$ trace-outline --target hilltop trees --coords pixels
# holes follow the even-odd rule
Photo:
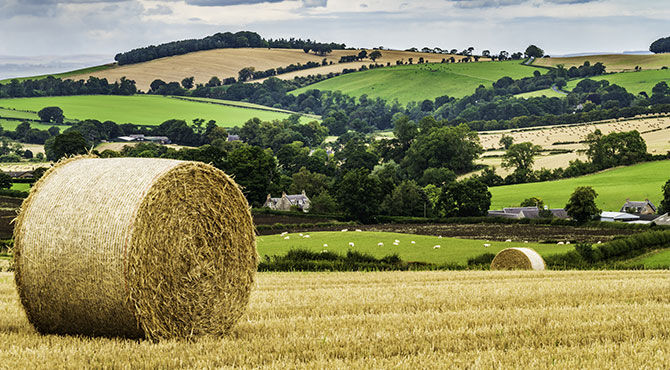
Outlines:
[[[650,46],[649,50],[654,53],[666,53],[670,52],[670,37],[664,37],[666,38],[661,38],[653,42]]]
[[[647,155],[647,148],[646,143],[638,131],[620,132],[613,132],[604,136],[600,130],[597,130],[587,136],[586,141],[590,144],[586,153],[595,169],[604,169],[622,165],[630,165],[644,160]]]
[[[525,56],[527,57],[531,57],[540,58],[544,56],[544,51],[540,48],[535,45],[529,45],[525,51]]]
[[[378,50],[374,50],[369,54],[369,58],[374,62],[376,62],[376,60],[382,57],[382,53]]]

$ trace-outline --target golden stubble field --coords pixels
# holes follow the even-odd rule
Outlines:
[[[536,59],[532,64],[536,66],[545,66],[554,67],[561,64],[568,68],[583,65],[584,61],[589,61],[592,65],[598,62],[603,63],[606,67],[607,72],[614,72],[633,71],[637,65],[644,69],[660,69],[665,66],[670,68],[670,54],[647,54],[643,55],[627,54],[608,54],[604,55],[593,55],[572,57],[542,58]]]
[[[229,336],[223,339],[205,338],[190,342],[169,341],[157,343],[116,339],[49,336],[38,335],[30,327],[19,305],[10,273],[0,273],[0,366],[6,368],[79,368],[83,367],[128,368],[210,368],[233,367],[296,368],[612,368],[669,368],[670,363],[670,274],[666,271],[511,272],[462,272],[300,273],[261,273],[251,299],[249,311]]]
[[[79,75],[69,76],[73,80],[86,79],[90,76],[101,78],[106,78],[111,82],[117,81],[122,77],[135,80],[138,88],[147,92],[152,81],[159,79],[169,82],[175,81],[179,82],[184,78],[191,76],[195,77],[195,83],[206,83],[213,75],[220,78],[238,77],[238,72],[243,68],[252,66],[257,70],[266,70],[272,68],[285,67],[291,64],[312,62],[320,62],[325,58],[311,53],[307,54],[301,49],[236,48],[235,48],[202,51],[158,59],[142,63],[119,66],[110,69]],[[341,64],[337,63],[341,56],[358,54],[360,50],[335,50],[326,56],[328,62],[332,61],[334,65],[303,70],[285,74],[277,77],[291,79],[296,76],[301,76],[339,72],[346,68],[355,68],[372,63],[369,59],[363,62],[345,63]],[[448,58],[452,55],[401,51],[393,50],[381,50],[382,56],[377,62],[385,64],[389,62],[394,65],[397,59],[407,62],[409,58],[413,58],[415,64],[421,56],[429,62],[440,62],[444,58]]]
[[[515,143],[528,142],[541,146],[544,150],[559,149],[568,149],[574,151],[570,153],[554,154],[545,153],[535,158],[534,169],[546,168],[551,169],[568,166],[570,161],[577,159],[586,160],[586,155],[581,151],[587,150],[587,144],[578,142],[585,140],[587,135],[598,129],[604,134],[637,130],[646,142],[649,154],[663,154],[670,151],[670,117],[647,117],[638,119],[624,120],[618,120],[600,123],[593,123],[564,126],[550,126],[534,129],[518,129],[499,131],[485,131],[479,133],[479,138],[484,149],[500,148],[499,140],[504,135],[513,137]],[[486,151],[479,163],[496,166],[496,172],[506,176],[511,171],[500,168],[501,160],[500,155],[504,154],[504,150]],[[571,144],[554,144],[560,142],[574,142]],[[494,155],[499,157],[485,157]]]

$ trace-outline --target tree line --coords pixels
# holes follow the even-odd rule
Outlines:
[[[199,39],[191,39],[176,41],[134,49],[129,51],[116,54],[115,59],[119,65],[138,63],[175,55],[181,55],[197,51],[227,48],[243,48],[247,47],[256,48],[265,48],[312,49],[316,51],[331,50],[340,50],[345,48],[345,44],[331,43],[325,44],[310,40],[305,40],[292,38],[288,39],[265,39],[255,32],[244,31],[233,33],[229,32],[219,33]]]

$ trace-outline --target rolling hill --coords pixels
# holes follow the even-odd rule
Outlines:
[[[106,78],[111,82],[117,81],[122,77],[135,80],[138,88],[144,91],[148,91],[150,83],[156,79],[161,79],[166,82],[179,81],[186,77],[195,76],[195,83],[206,83],[213,75],[222,78],[233,77],[237,78],[239,70],[246,67],[253,67],[257,70],[266,70],[272,68],[285,67],[291,64],[314,62],[322,62],[324,57],[309,53],[305,53],[299,49],[236,48],[209,50],[162,58],[146,62],[121,66],[115,65],[111,67],[97,70],[85,70],[81,73],[69,72],[61,76],[77,80],[86,79],[90,76],[101,78]],[[277,76],[281,78],[290,78],[319,73],[340,72],[345,68],[358,68],[362,65],[373,63],[368,59],[362,62],[344,63],[337,63],[341,56],[358,54],[359,50],[335,50],[324,58],[329,62],[333,61],[333,65],[329,66],[308,69]],[[416,61],[421,57],[431,62],[440,62],[443,58],[447,58],[452,55],[386,50],[382,50],[382,57],[376,61],[384,64],[388,62],[395,64],[396,60],[412,58]]]
[[[555,67],[560,64],[564,65],[567,69],[573,66],[581,66],[586,60],[593,64],[601,61],[606,67],[607,72],[612,72],[633,71],[637,65],[644,70],[651,69],[660,69],[665,66],[670,67],[670,54],[654,54],[644,55],[622,54],[608,54],[606,55],[594,55],[571,57],[549,58],[544,58],[536,59],[532,64],[536,66]]]
[[[92,96],[74,96],[4,99],[0,99],[0,107],[32,111],[37,111],[47,106],[57,106],[63,109],[65,116],[70,119],[85,119],[110,120],[120,124],[125,123],[131,123],[143,125],[157,125],[169,119],[183,119],[189,122],[198,117],[207,120],[215,120],[219,126],[229,127],[242,124],[249,119],[257,117],[263,120],[285,119],[289,116],[289,112],[253,104],[217,100],[218,105],[204,101],[188,100],[152,95],[114,96],[94,95]],[[305,122],[313,120],[315,116],[309,117],[305,116],[301,119]]]
[[[446,95],[459,98],[472,93],[480,85],[489,86],[505,75],[516,79],[531,76],[535,70],[546,72],[546,70],[522,65],[517,61],[507,61],[505,62],[488,62],[470,63],[406,65],[389,67],[354,73],[339,76],[316,83],[294,91],[295,95],[311,89],[337,91],[354,96],[360,96],[365,94],[373,98],[379,97],[391,101],[396,99],[403,104],[412,101],[420,101]]]
[[[623,72],[591,77],[588,79],[597,80],[607,80],[612,84],[616,84],[625,88],[629,93],[636,94],[643,91],[650,95],[653,87],[658,83],[664,81],[670,85],[670,69],[664,70],[645,70],[637,72]],[[516,95],[525,98],[544,95],[548,97],[562,97],[566,96],[550,89],[545,89],[532,92]],[[570,91],[583,79],[570,80],[563,90]]]
[[[618,211],[627,198],[634,200],[650,199],[654,204],[658,204],[661,198],[661,186],[670,179],[670,160],[662,161],[644,163],[632,166],[616,168],[585,176],[554,181],[501,186],[488,188],[492,195],[491,209],[500,209],[504,207],[517,206],[525,199],[535,196],[541,198],[549,206],[555,208],[564,207],[575,188],[579,186],[592,186],[598,194],[596,203],[600,209],[607,211]]]

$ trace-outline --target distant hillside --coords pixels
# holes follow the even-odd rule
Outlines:
[[[561,64],[568,68],[581,65],[587,60],[592,64],[599,62],[603,63],[606,67],[608,72],[633,71],[637,65],[643,69],[660,69],[665,66],[670,67],[670,54],[645,55],[623,54],[606,54],[604,55],[591,55],[570,57],[550,58],[544,58],[536,59],[532,64],[536,66],[545,66],[554,67]]]
[[[374,98],[378,97],[391,101],[396,99],[403,104],[412,101],[420,101],[446,95],[458,98],[474,93],[475,89],[480,85],[491,87],[492,83],[505,76],[515,79],[532,76],[535,70],[545,73],[546,69],[537,68],[521,65],[519,61],[506,61],[504,62],[492,62],[408,65],[397,66],[347,74],[329,79],[294,91],[295,95],[310,89],[340,91],[351,96],[360,96],[364,94]]]
[[[331,71],[340,72],[346,68],[358,68],[362,65],[373,63],[368,58],[361,62],[343,63],[338,63],[341,57],[358,54],[359,50],[334,50],[325,57],[295,49],[241,48],[233,48],[202,51],[158,59],[146,62],[114,67],[99,71],[86,72],[67,76],[72,79],[86,79],[90,76],[101,78],[107,78],[111,83],[125,76],[129,79],[135,80],[139,89],[147,92],[152,81],[160,79],[166,82],[179,81],[187,77],[195,76],[195,83],[206,83],[213,75],[221,79],[232,77],[237,78],[240,70],[246,67],[253,67],[257,70],[266,70],[272,68],[285,67],[291,64],[313,62],[321,62],[325,58],[329,64],[332,60],[333,65],[317,68],[313,68],[277,76],[282,79],[321,73],[326,74]],[[407,60],[412,57],[415,62],[421,57],[431,62],[439,62],[444,58],[448,58],[452,55],[413,52],[382,50],[382,56],[376,63],[388,63],[395,64],[396,60]]]

